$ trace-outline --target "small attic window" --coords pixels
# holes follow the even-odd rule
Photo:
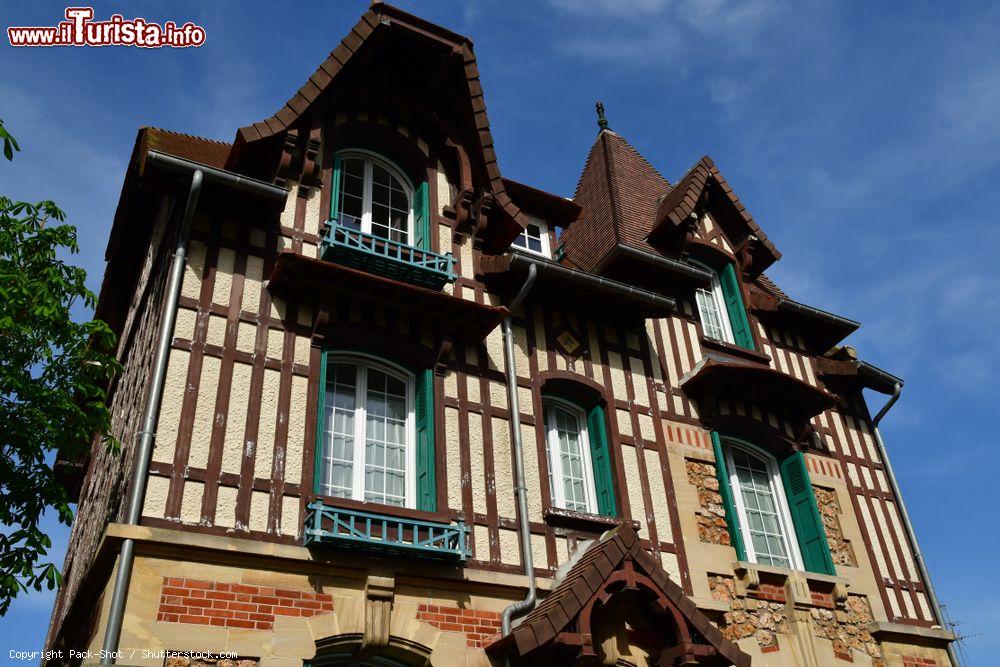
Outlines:
[[[545,221],[539,218],[529,216],[529,222],[526,227],[514,240],[512,244],[523,249],[535,254],[541,255],[545,257],[550,257],[550,253],[548,227]]]

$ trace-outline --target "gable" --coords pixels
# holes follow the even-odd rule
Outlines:
[[[689,664],[749,666],[751,658],[723,635],[682,591],[650,553],[644,550],[634,529],[629,523],[622,523],[591,545],[548,596],[510,633],[486,648],[487,652],[496,655],[506,654],[518,658],[517,664],[533,665],[572,664],[580,658],[597,657],[605,664],[615,664],[621,647],[634,645],[660,664]]]
[[[376,1],[309,79],[281,109],[268,118],[239,129],[226,168],[265,179],[288,178],[310,185],[319,182],[319,160],[316,155],[326,123],[340,112],[374,120],[392,114],[434,136],[452,153],[460,189],[455,201],[460,215],[473,216],[483,212],[490,223],[484,231],[489,244],[507,244],[528,222],[507,192],[497,161],[476,60],[470,40],[389,5]]]
[[[649,240],[655,244],[668,245],[677,241],[679,236],[686,232],[692,215],[699,216],[705,210],[711,214],[713,222],[720,225],[730,243],[734,246],[735,254],[741,257],[742,268],[752,275],[758,275],[781,257],[780,253],[747,210],[709,156],[703,156],[658,204]]]

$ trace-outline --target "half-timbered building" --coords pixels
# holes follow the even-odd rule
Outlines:
[[[97,315],[115,328],[123,371],[109,388],[118,455],[96,442],[88,460],[59,462],[80,503],[47,644],[55,650],[122,649],[122,664],[164,665],[163,650],[238,657],[245,665],[751,665],[949,665],[948,641],[863,389],[896,398],[903,381],[863,361],[843,341],[859,323],[795,301],[765,275],[781,254],[709,157],[669,181],[601,117],[572,200],[505,178],[500,171],[471,40],[376,1],[300,89],[271,117],[239,129],[232,145],[150,127],[139,130],[114,221]],[[195,666],[215,659],[174,656],[166,664]]]

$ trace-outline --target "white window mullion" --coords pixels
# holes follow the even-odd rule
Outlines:
[[[372,163],[370,159],[364,159],[364,181],[362,209],[362,231],[367,234],[371,234],[372,228],[372,194],[373,174]]]
[[[354,500],[364,500],[364,485],[367,444],[366,440],[367,420],[367,366],[360,363],[357,366],[357,373],[356,382],[357,392],[355,414],[355,431],[354,470],[352,496]]]
[[[546,415],[548,424],[547,433],[549,448],[549,462],[551,470],[551,488],[553,495],[552,502],[554,506],[562,507],[566,505],[563,491],[562,462],[555,417],[551,404],[546,407]]]
[[[576,414],[579,421],[578,427],[581,451],[580,453],[583,464],[587,507],[589,513],[597,513],[597,504],[594,471],[590,453],[590,437],[586,422],[586,418],[584,414]]]

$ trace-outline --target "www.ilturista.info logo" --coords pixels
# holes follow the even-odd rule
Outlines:
[[[198,47],[205,43],[206,29],[189,21],[180,26],[170,20],[161,25],[142,18],[125,19],[119,14],[113,14],[108,21],[93,21],[94,11],[92,7],[68,7],[65,11],[66,21],[61,21],[55,26],[13,26],[6,29],[11,46],[20,47],[83,46],[134,46],[144,48],[171,47],[175,48]]]

